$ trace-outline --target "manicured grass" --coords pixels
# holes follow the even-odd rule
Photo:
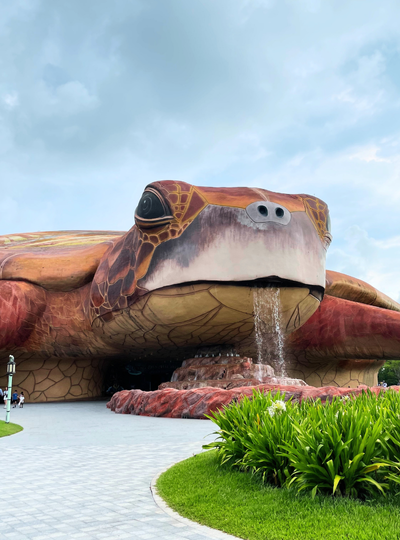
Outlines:
[[[11,423],[7,424],[3,421],[0,421],[0,437],[11,435],[20,431],[24,429],[19,425]]]
[[[292,490],[276,488],[261,484],[255,476],[219,466],[216,457],[216,451],[208,451],[177,464],[161,475],[157,483],[157,489],[168,505],[183,516],[203,524],[249,540],[370,540],[374,539],[387,540],[400,540],[400,496],[389,494],[385,497],[380,496],[364,501],[339,497],[317,496],[313,500],[309,494],[296,495]]]

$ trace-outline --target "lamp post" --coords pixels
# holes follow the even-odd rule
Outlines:
[[[9,355],[9,362],[7,363],[8,385],[7,399],[6,418],[6,423],[9,423],[12,394],[12,378],[15,373],[16,363],[15,365],[14,357],[13,355]]]

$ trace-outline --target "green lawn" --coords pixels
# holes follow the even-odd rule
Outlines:
[[[168,505],[183,516],[203,524],[249,540],[353,540],[400,540],[400,496],[389,494],[386,498],[380,497],[365,501],[326,496],[317,496],[313,501],[308,494],[296,496],[294,492],[284,489],[263,486],[255,476],[219,467],[216,458],[216,451],[208,451],[177,464],[161,475],[157,483],[157,489]]]
[[[20,425],[15,424],[11,423],[7,424],[3,421],[0,421],[0,437],[11,435],[20,431],[23,429]]]

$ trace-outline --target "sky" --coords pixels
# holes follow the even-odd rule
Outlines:
[[[327,267],[365,280],[400,302],[400,31],[400,3],[396,0],[276,0],[59,0],[0,0],[0,234],[34,231],[92,229],[128,230],[133,224],[134,211],[145,186],[153,181],[170,178],[208,186],[250,186],[288,193],[310,193],[329,203],[334,238],[328,253]]]

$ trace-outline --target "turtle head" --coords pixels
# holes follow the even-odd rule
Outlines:
[[[286,312],[286,332],[290,332],[305,322],[317,308],[323,296],[325,284],[325,264],[326,250],[331,240],[328,207],[321,199],[306,195],[288,195],[255,188],[224,188],[198,187],[179,181],[159,181],[146,186],[135,212],[135,225],[106,257],[94,279],[93,290],[95,316],[123,309],[137,302],[140,296],[179,287],[183,288],[206,283],[213,284],[230,291],[231,298],[225,301],[231,304],[240,303],[247,294],[250,313],[252,309],[252,290],[256,287],[278,286],[281,291],[281,301]]]
[[[326,204],[319,199],[308,195],[288,195],[255,188],[223,188],[197,187],[181,182],[164,181],[147,185],[135,212],[136,226],[142,231],[145,250],[152,254],[145,275],[138,277],[141,286],[148,290],[186,283],[209,281],[214,282],[296,284],[309,287],[322,293],[325,286],[325,255],[331,239],[329,212]]]

